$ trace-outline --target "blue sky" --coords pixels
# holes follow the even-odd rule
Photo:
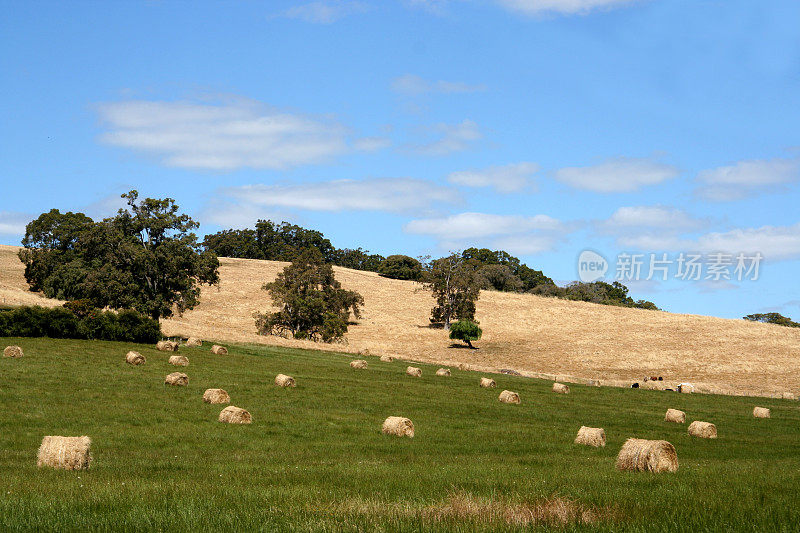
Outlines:
[[[635,298],[648,298],[669,311],[733,317],[774,310],[800,319],[797,281],[800,252],[800,3],[794,1],[708,0],[411,0],[394,2],[342,1],[292,2],[2,2],[0,65],[4,98],[0,101],[0,243],[18,244],[26,222],[50,208],[83,211],[97,219],[115,212],[119,194],[133,187],[148,196],[171,196],[201,224],[201,233],[251,225],[259,218],[287,220],[323,231],[338,247],[360,247],[384,254],[435,255],[474,245],[508,250],[560,282],[578,279],[578,255],[587,248],[599,253],[610,263],[605,280],[614,280],[620,253],[642,254],[644,278],[651,253],[672,262],[666,278],[626,280]],[[680,253],[700,255],[705,268],[699,280],[676,279]],[[761,254],[758,280],[735,278],[737,255],[747,259]],[[724,264],[732,279],[707,274],[710,263]]]

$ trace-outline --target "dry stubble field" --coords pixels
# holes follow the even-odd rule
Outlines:
[[[252,314],[272,306],[268,294],[261,289],[262,284],[273,279],[286,263],[239,259],[221,258],[219,287],[203,288],[202,303],[194,310],[162,323],[166,335],[195,335],[207,339],[353,352],[368,350],[372,355],[389,354],[403,359],[451,365],[466,364],[478,370],[514,369],[525,375],[570,380],[598,379],[604,384],[621,385],[649,375],[663,375],[668,385],[683,381],[693,382],[698,391],[771,396],[800,392],[800,329],[694,315],[687,315],[605,306],[525,295],[482,291],[476,317],[485,332],[477,350],[451,348],[446,332],[427,327],[432,298],[415,283],[382,278],[376,274],[335,267],[336,275],[345,288],[359,291],[366,299],[362,318],[347,333],[347,344],[327,345],[256,335]],[[58,304],[28,292],[23,275],[23,266],[16,257],[17,247],[4,246],[0,248],[0,303],[53,305]]]

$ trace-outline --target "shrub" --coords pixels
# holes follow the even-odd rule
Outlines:
[[[470,348],[474,348],[471,343],[471,341],[480,339],[482,335],[482,331],[478,324],[470,320],[461,320],[454,323],[450,326],[450,331],[449,338],[455,340],[460,340],[466,343]]]
[[[382,276],[393,279],[406,280],[411,280],[416,281],[420,279],[422,274],[422,265],[418,260],[406,255],[391,255],[384,260],[379,266],[378,271]]]
[[[41,337],[106,340],[145,343],[156,343],[162,336],[158,321],[131,310],[116,313],[112,311],[91,310],[81,317],[67,307],[47,308],[35,306],[17,308],[0,313],[0,337]]]

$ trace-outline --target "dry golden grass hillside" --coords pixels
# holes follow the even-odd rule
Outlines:
[[[476,314],[485,333],[477,351],[452,347],[445,331],[427,328],[432,299],[417,283],[385,279],[373,273],[335,267],[336,275],[345,288],[359,291],[366,299],[362,319],[348,331],[346,344],[328,345],[256,335],[252,314],[272,306],[267,293],[260,288],[264,282],[273,280],[285,263],[253,260],[221,258],[219,287],[204,288],[198,308],[163,323],[164,334],[191,336],[230,342],[259,343],[353,352],[367,350],[374,355],[390,354],[398,358],[456,366],[463,363],[477,370],[494,371],[507,368],[528,375],[568,381],[595,379],[610,385],[622,385],[641,380],[643,376],[661,375],[669,386],[683,381],[693,383],[697,390],[730,394],[778,395],[800,392],[800,330],[738,320],[621,308],[517,294],[482,291]],[[15,304],[57,304],[28,292],[16,247],[0,246],[0,302]]]

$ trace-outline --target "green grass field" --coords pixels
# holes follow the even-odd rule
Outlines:
[[[571,395],[554,395],[548,382],[497,374],[497,390],[478,388],[479,374],[454,370],[451,378],[434,376],[436,368],[424,364],[422,379],[405,376],[405,362],[384,363],[370,356],[368,370],[351,370],[347,355],[251,346],[231,346],[229,356],[212,355],[208,346],[180,349],[191,361],[185,370],[167,364],[168,355],[150,347],[122,343],[37,339],[0,339],[0,347],[19,343],[26,353],[22,359],[0,358],[0,530],[329,530],[516,530],[553,527],[569,530],[659,531],[797,531],[800,523],[800,404],[790,401],[573,386]],[[627,436],[668,439],[676,448],[681,466],[675,474],[623,473],[614,469],[615,456]],[[70,472],[36,468],[36,453],[43,435],[91,436],[94,461],[89,471]],[[252,412],[253,425],[239,426],[216,422],[222,406],[202,403],[204,389],[226,388],[234,404]],[[684,426],[662,421],[668,406],[687,411],[687,420],[714,421],[720,431],[718,440],[690,439]],[[381,423],[389,415],[408,416],[416,426],[416,438],[406,439],[381,435]],[[609,443],[599,450],[572,443],[580,425],[604,427]],[[178,370],[190,375],[188,388],[164,387],[165,374]],[[521,393],[522,405],[502,405],[496,398],[504,387]],[[281,389],[272,384],[277,372],[296,377],[297,389]],[[145,354],[148,364],[134,368],[123,361],[129,348]],[[772,408],[772,419],[754,419],[751,414],[754,404]],[[572,511],[563,523],[550,511],[558,507]]]

